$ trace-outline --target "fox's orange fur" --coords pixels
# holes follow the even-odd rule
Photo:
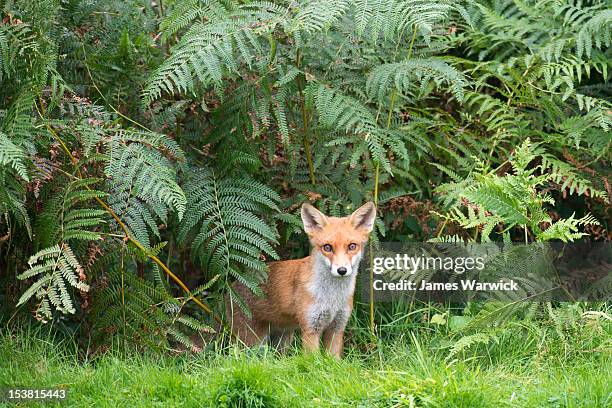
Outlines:
[[[232,330],[241,341],[250,346],[270,340],[282,347],[290,343],[296,328],[301,329],[303,348],[309,351],[318,350],[322,337],[326,349],[337,358],[342,354],[344,330],[353,307],[353,297],[358,266],[376,216],[375,205],[370,202],[356,210],[351,216],[341,218],[327,217],[309,204],[303,204],[301,212],[304,228],[309,238],[312,248],[310,256],[302,259],[269,263],[269,273],[267,282],[261,286],[265,297],[259,298],[243,285],[237,282],[233,287],[246,302],[252,314],[252,319],[248,318],[236,303],[227,298],[227,310]]]

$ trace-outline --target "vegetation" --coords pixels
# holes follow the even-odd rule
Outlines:
[[[346,215],[369,199],[380,209],[371,247],[382,241],[609,241],[612,104],[609,76],[612,35],[612,11],[605,0],[350,1],[118,0],[0,0],[0,321],[14,331],[35,323],[73,340],[79,359],[108,350],[171,351],[206,348],[206,357],[185,365],[180,377],[164,366],[155,369],[169,394],[185,396],[184,385],[227,396],[242,386],[194,377],[191,364],[203,375],[220,367],[237,373],[234,381],[259,381],[258,373],[273,369],[250,399],[319,398],[325,383],[334,387],[338,401],[359,401],[366,406],[377,397],[401,407],[400,394],[411,395],[417,405],[439,406],[449,399],[442,378],[462,376],[452,387],[457,394],[472,380],[508,399],[527,371],[541,377],[548,394],[531,382],[532,395],[518,401],[524,405],[578,406],[583,396],[594,395],[593,405],[606,406],[605,378],[588,374],[588,364],[605,365],[600,354],[609,352],[608,304],[562,305],[547,303],[529,313],[513,308],[501,316],[474,305],[425,305],[422,313],[416,304],[359,305],[351,325],[353,358],[337,364],[306,356],[247,362],[240,356],[228,362],[209,353],[221,347],[222,299],[235,279],[257,292],[266,275],[266,261],[304,256],[309,249],[297,211],[305,200],[334,215]],[[89,363],[59,370],[64,357],[54,357],[55,349],[4,335],[2,353],[14,347],[23,351],[9,371],[20,377],[30,370],[28,348],[45,356],[49,383],[91,371]],[[375,397],[364,383],[341,389],[326,380],[308,386],[299,368],[345,383],[344,372],[364,373],[377,384]],[[91,383],[82,382],[83,398],[96,381],[120,381],[125,362],[103,357]],[[567,378],[568,349],[577,355],[574,370],[577,395],[552,396]],[[461,353],[474,346],[491,366],[477,372]],[[529,333],[532,351],[519,352],[508,340],[523,330]],[[483,313],[480,326],[450,332],[453,322]],[[564,330],[571,326],[596,343],[585,346]],[[464,406],[490,403],[479,394],[465,395]],[[282,378],[284,390],[267,394],[266,382]],[[558,357],[539,372],[543,349]],[[450,350],[454,360],[440,369],[440,355]],[[144,376],[151,362],[144,357],[136,362]],[[551,325],[555,339],[537,340]],[[417,330],[424,338],[388,333]],[[396,391],[405,380],[417,391]],[[405,347],[418,353],[405,356]]]
[[[283,357],[271,350],[253,350],[248,354],[232,348],[225,355],[214,351],[192,355],[126,354],[115,351],[84,358],[79,342],[72,338],[57,338],[40,329],[22,330],[19,336],[2,335],[0,339],[0,383],[10,386],[66,387],[68,400],[47,405],[64,407],[96,405],[125,407],[176,406],[257,407],[302,407],[322,406],[397,407],[608,407],[612,401],[609,388],[611,373],[603,368],[610,365],[610,354],[598,349],[604,344],[610,345],[610,322],[600,318],[589,318],[574,326],[569,349],[565,347],[550,323],[547,327],[527,322],[516,324],[491,347],[480,344],[458,356],[449,355],[449,335],[446,327],[434,328],[402,323],[385,326],[385,332],[396,337],[379,342],[375,351],[363,348],[368,336],[367,321],[363,321],[363,332],[356,328],[352,332],[355,338],[346,358],[339,361],[324,355],[305,355],[296,350]]]

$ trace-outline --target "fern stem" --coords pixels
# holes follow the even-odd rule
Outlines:
[[[131,242],[150,259],[158,265],[175,283],[179,285],[188,296],[192,300],[203,310],[224,327],[225,327],[221,319],[206,305],[202,301],[192,294],[189,288],[183,283],[181,279],[172,272],[157,256],[150,254],[142,244],[130,234],[126,226],[116,213],[103,201],[97,197],[93,197],[115,220],[119,225],[125,234],[125,238]],[[88,190],[89,186],[85,186]]]
[[[369,304],[370,314],[369,319],[371,336],[375,336],[375,324],[374,285],[374,277],[373,270],[370,266],[370,281],[369,293],[370,295]],[[374,190],[373,197],[375,206],[378,211],[379,180],[380,174],[380,163],[377,162],[375,168]],[[396,95],[396,91],[395,88],[392,92],[390,99],[390,104],[387,117],[386,126],[387,131],[390,128]],[[411,58],[414,43],[416,38],[417,29],[415,25],[409,49],[407,59]],[[370,265],[373,265],[373,242],[370,238],[369,248]]]
[[[387,118],[386,127],[387,131],[390,128],[394,106],[396,96],[396,92],[395,88],[392,92],[390,99],[390,105]]]
[[[442,225],[442,226],[439,231],[436,235],[437,238],[439,238],[444,230],[447,224],[448,220],[449,219],[445,219],[443,224]]]
[[[370,330],[372,335],[375,335],[375,322],[374,317],[375,313],[374,296],[374,289],[373,285],[374,279],[372,267],[370,270],[370,286],[369,290],[370,298],[369,306],[370,310]],[[380,163],[377,162],[375,168],[374,191],[373,198],[375,206],[378,210],[379,183],[380,173]],[[392,92],[390,100],[390,104],[388,112],[386,126],[387,130],[390,128],[394,106],[396,95],[395,88]],[[370,265],[373,265],[373,245],[372,240],[370,240],[369,247]]]
[[[409,47],[408,53],[407,56],[407,60],[409,60],[411,58],[416,37],[417,33],[417,26],[415,25],[413,29],[413,33]]]
[[[226,267],[229,272],[230,266],[230,255],[229,250],[230,246],[227,238],[228,234],[225,225],[221,211],[221,207],[219,198],[217,182],[217,178],[213,171],[213,177],[212,177],[214,189],[215,206],[216,212],[216,216],[218,217],[225,243],[225,248],[227,248],[226,259]]]
[[[296,83],[298,90],[301,111],[303,126],[303,136],[302,140],[304,149],[306,156],[308,166],[310,181],[312,185],[316,185],[316,181],[314,173],[314,168],[312,154],[308,137],[308,116],[306,111],[304,94],[303,93],[303,86],[299,75],[296,79]],[[301,60],[301,51],[298,47],[296,54],[296,67],[300,70]]]
[[[316,185],[316,181],[314,173],[314,169],[312,155],[308,139],[307,139],[306,135],[304,135],[303,140],[304,147],[308,165],[310,181],[312,185]]]
[[[370,237],[369,248],[370,265],[369,278],[369,284],[370,282],[369,293],[370,297],[369,302],[370,316],[369,314],[370,331],[372,336],[375,336],[375,321],[374,316],[375,316],[374,293],[374,275],[372,266],[373,264],[373,251],[374,251],[372,239]],[[374,190],[374,203],[376,208],[378,209],[378,191],[380,168],[380,163],[376,163],[375,171]]]
[[[124,250],[125,246],[122,245],[121,254],[121,260],[120,264],[121,272],[121,307],[123,323],[123,330],[124,332],[123,338],[127,343],[127,322],[125,310],[126,310],[125,295],[125,284],[124,280],[125,276],[124,263]]]
[[[269,35],[268,39],[270,46],[270,52],[268,62],[270,65],[273,62],[276,56],[277,47],[277,43],[273,36],[274,35]]]

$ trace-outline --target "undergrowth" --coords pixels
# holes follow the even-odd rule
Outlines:
[[[346,357],[339,361],[325,355],[304,355],[296,347],[283,356],[270,348],[245,350],[212,342],[199,353],[158,354],[154,352],[140,353],[118,347],[102,353],[85,354],[76,340],[38,327],[25,326],[2,333],[0,339],[0,384],[7,386],[62,387],[68,389],[68,400],[55,406],[113,406],[140,407],[163,406],[260,407],[358,406],[363,407],[608,407],[612,402],[612,373],[606,369],[612,362],[612,323],[603,308],[599,317],[580,316],[571,337],[566,340],[560,338],[552,325],[520,322],[507,326],[494,341],[472,345],[451,357],[450,329],[437,324],[419,323],[422,316],[411,322],[398,322],[385,326],[386,335],[365,349],[366,339],[359,336],[368,331],[357,318],[352,320]],[[436,311],[423,309],[424,314]]]

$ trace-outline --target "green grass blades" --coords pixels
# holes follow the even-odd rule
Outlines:
[[[569,342],[569,349],[551,330],[536,326],[515,326],[489,345],[480,345],[448,361],[447,334],[416,329],[378,344],[375,351],[364,352],[350,345],[344,359],[338,361],[324,355],[303,355],[297,348],[282,356],[268,349],[246,351],[233,348],[203,352],[197,355],[133,354],[113,350],[96,357],[79,354],[77,345],[71,341],[60,340],[39,329],[24,329],[0,336],[0,385],[10,387],[65,387],[68,391],[67,401],[48,403],[44,406],[79,407],[86,406],[109,407],[200,407],[470,407],[608,407],[612,402],[612,373],[606,369],[612,362],[609,345],[611,327],[607,322],[584,326]],[[33,402],[22,406],[36,406]]]

